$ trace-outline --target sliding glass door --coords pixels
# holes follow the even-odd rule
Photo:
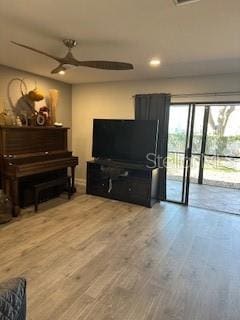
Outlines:
[[[190,203],[194,204],[195,199],[197,194],[203,193],[206,188],[198,189],[203,185],[219,187],[225,188],[240,189],[240,123],[238,119],[240,118],[240,103],[187,103],[183,104],[171,104],[170,111],[168,145],[167,184],[167,200],[188,205],[190,181],[191,187]],[[198,193],[194,192],[197,188]]]

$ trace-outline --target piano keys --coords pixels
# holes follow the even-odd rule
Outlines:
[[[75,190],[75,168],[78,164],[78,158],[72,155],[72,152],[68,151],[67,144],[67,134],[68,128],[42,127],[28,127],[2,126],[0,129],[0,171],[2,187],[12,202],[12,210],[13,216],[18,216],[20,212],[20,195],[19,188],[21,180],[26,177],[38,177],[39,174],[52,172],[59,170],[70,168],[71,170],[71,188],[73,193]]]

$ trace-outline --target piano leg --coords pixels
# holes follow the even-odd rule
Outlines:
[[[72,177],[71,182],[71,190],[72,194],[76,192],[75,183],[75,166],[72,166],[71,169],[71,179]]]
[[[16,179],[12,179],[11,183],[12,187],[12,213],[13,217],[17,217],[20,213],[19,196],[19,180],[15,178]]]

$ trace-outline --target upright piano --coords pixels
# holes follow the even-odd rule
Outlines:
[[[44,180],[67,173],[68,167],[71,174],[71,189],[73,193],[75,190],[74,179],[75,181],[75,168],[78,164],[78,157],[72,156],[72,152],[68,151],[67,140],[68,128],[44,127],[28,127],[6,126],[0,126],[0,164],[1,186],[12,202],[12,210],[13,216],[19,216],[21,201],[21,196],[26,188],[30,189],[32,184]]]

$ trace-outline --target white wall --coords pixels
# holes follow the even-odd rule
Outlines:
[[[86,165],[86,161],[91,159],[92,137],[92,119],[97,118],[134,119],[134,102],[133,95],[141,93],[158,93],[162,92],[174,94],[189,93],[217,92],[236,91],[240,91],[240,74],[223,75],[200,77],[192,77],[170,79],[116,82],[89,84],[71,85],[4,66],[0,66],[0,102],[4,99],[7,103],[7,86],[9,81],[13,78],[18,77],[26,79],[27,82],[31,89],[36,79],[37,85],[44,95],[48,95],[48,90],[54,88],[59,90],[60,94],[59,102],[57,110],[57,121],[62,122],[66,126],[72,128],[72,138],[70,130],[69,135],[69,145],[80,159],[80,165],[77,170],[77,177],[85,180]],[[222,101],[227,100],[236,101],[240,101],[240,96],[217,97],[195,98],[194,101]],[[18,96],[17,88],[12,95]],[[176,99],[179,101],[185,101],[182,99]]]
[[[77,171],[77,177],[81,179],[85,179],[86,167],[86,161],[91,159],[92,135],[92,119],[97,118],[134,119],[134,102],[133,95],[141,93],[159,93],[161,92],[174,94],[189,93],[221,92],[232,91],[240,91],[240,74],[233,74],[231,75],[224,75],[201,77],[167,79],[159,80],[153,80],[120,82],[89,84],[72,85],[72,144],[74,153],[80,158],[80,165]],[[195,101],[224,101],[228,100],[235,101],[240,101],[240,96],[221,97],[194,98]],[[177,99],[179,102],[183,100]]]
[[[14,78],[18,78],[25,79],[29,90],[33,89],[35,85],[35,80],[39,89],[44,95],[44,96],[48,96],[49,89],[55,89],[59,90],[59,102],[57,108],[56,115],[57,121],[62,122],[65,127],[72,128],[72,112],[71,108],[72,102],[72,92],[71,85],[58,81],[47,78],[18,70],[4,66],[0,65],[0,104],[4,101],[8,107],[7,91],[7,87],[10,80]],[[11,96],[13,96],[13,101],[16,101],[20,95],[19,86],[19,82],[14,82],[11,88]],[[72,138],[71,135],[71,130],[69,130],[68,140],[69,144],[69,147],[71,147]]]

